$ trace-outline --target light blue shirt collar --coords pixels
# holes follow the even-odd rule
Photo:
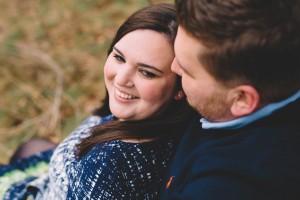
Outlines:
[[[252,114],[242,117],[230,121],[224,122],[210,122],[203,118],[199,119],[202,124],[202,128],[205,129],[228,129],[226,130],[233,129],[237,129],[245,126],[257,120],[267,116],[271,114],[275,111],[300,98],[300,89],[299,91],[290,97],[284,100],[279,102],[271,103],[258,110]]]

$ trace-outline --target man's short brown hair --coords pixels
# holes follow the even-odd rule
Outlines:
[[[208,71],[216,80],[229,87],[244,84],[252,85],[259,92],[262,102],[266,102],[277,101],[288,97],[300,89],[300,0],[175,0],[179,24],[190,34],[207,47],[207,51],[203,54],[199,55],[200,62],[202,62]]]

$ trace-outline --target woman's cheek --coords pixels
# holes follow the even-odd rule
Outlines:
[[[104,74],[105,78],[111,80],[109,79],[113,79],[116,73],[114,69],[113,65],[111,65],[108,61],[106,64],[105,62],[104,70]]]
[[[141,90],[143,93],[144,99],[150,101],[156,101],[161,100],[161,99],[163,96],[164,92],[163,88],[158,87],[160,86],[154,85],[149,85],[146,89],[146,87]]]

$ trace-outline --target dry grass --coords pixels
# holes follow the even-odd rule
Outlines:
[[[166,0],[76,0],[53,1],[25,0],[0,0],[0,95],[0,163],[6,163],[19,144],[34,136],[39,136],[48,138],[55,142],[59,142],[65,137],[99,104],[104,92],[104,87],[102,79],[102,69],[106,56],[106,51],[112,37],[117,28],[127,16],[138,9],[153,3],[166,2],[174,2]]]

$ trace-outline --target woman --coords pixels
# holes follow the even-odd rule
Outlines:
[[[101,107],[56,148],[51,159],[49,172],[44,176],[30,182],[25,195],[29,194],[38,199],[158,199],[161,183],[168,164],[175,150],[177,141],[180,137],[180,133],[184,129],[192,114],[192,110],[186,103],[184,94],[181,88],[180,79],[171,70],[171,66],[174,56],[173,45],[177,28],[175,12],[173,6],[166,4],[159,4],[142,9],[130,16],[118,30],[108,51],[108,57],[104,67],[104,73],[107,95]],[[13,187],[6,194],[5,198],[14,198]],[[19,186],[16,190],[20,190],[24,186]],[[20,193],[24,194],[24,189]]]

